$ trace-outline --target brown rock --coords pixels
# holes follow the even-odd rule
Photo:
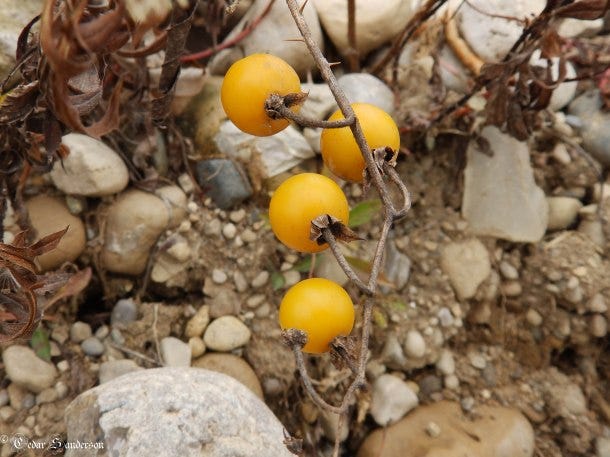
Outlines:
[[[534,449],[534,432],[528,420],[519,412],[510,408],[482,406],[477,408],[474,420],[465,416],[458,403],[442,401],[431,405],[420,407],[399,422],[385,429],[379,429],[371,433],[364,441],[358,452],[357,457],[455,457],[459,456],[478,457],[532,457]],[[435,424],[435,429],[441,431],[437,434],[429,434],[430,424]]]
[[[68,231],[62,238],[57,248],[38,257],[37,260],[42,271],[52,270],[60,266],[65,262],[71,262],[77,259],[85,247],[86,239],[84,225],[80,219],[70,213],[66,204],[61,199],[43,195],[39,195],[27,201],[26,205],[32,225],[37,233],[36,241],[45,236],[68,227]]]
[[[241,358],[232,354],[216,353],[209,353],[191,363],[193,367],[201,368],[225,374],[232,377],[240,382],[250,389],[254,394],[263,400],[263,392],[259,381],[255,373],[248,363]]]

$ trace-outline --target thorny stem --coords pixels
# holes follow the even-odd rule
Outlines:
[[[274,119],[285,118],[295,122],[300,126],[314,128],[341,128],[349,126],[354,122],[354,117],[347,118],[334,121],[311,119],[294,112],[284,103],[284,97],[273,93],[265,102],[265,109],[267,114]]]
[[[288,7],[310,53],[314,59],[344,116],[344,124],[339,125],[332,123],[329,127],[349,126],[365,161],[368,177],[379,193],[384,207],[384,222],[377,245],[369,278],[366,284],[358,277],[346,260],[334,236],[329,228],[322,229],[322,233],[337,260],[348,277],[366,296],[363,306],[363,316],[358,361],[353,380],[348,387],[339,407],[328,404],[316,391],[306,369],[300,345],[296,344],[291,345],[303,384],[315,404],[326,410],[340,415],[339,429],[342,425],[355,393],[366,385],[366,377],[365,372],[371,328],[371,318],[378,278],[381,268],[386,241],[393,222],[407,213],[411,204],[410,194],[393,166],[384,159],[383,150],[376,150],[374,154],[368,146],[361,127],[345,94],[338,84],[329,64],[314,40],[300,10],[296,0],[286,0]],[[319,127],[324,125],[308,123],[312,120],[302,119],[302,115],[297,117],[281,101],[275,112],[302,125]],[[396,210],[384,179],[384,174],[400,190],[402,197],[402,207]],[[429,0],[427,4],[439,7],[447,0]],[[333,456],[337,457],[339,453],[339,437],[334,444]],[[273,101],[273,96],[266,101],[266,108],[269,108]],[[375,157],[383,157],[380,164]]]

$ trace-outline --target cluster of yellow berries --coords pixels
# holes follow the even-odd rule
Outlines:
[[[241,131],[258,136],[268,136],[279,132],[290,124],[287,119],[271,119],[265,110],[265,102],[270,95],[275,94],[282,96],[301,93],[300,80],[293,68],[280,58],[266,54],[253,54],[234,63],[226,73],[221,90],[221,102],[228,117]],[[315,173],[302,173],[291,177],[282,183],[274,193],[270,203],[269,214],[271,228],[279,240],[287,246],[300,252],[313,253],[326,249],[329,245],[310,240],[311,221],[321,215],[330,215],[347,225],[349,217],[349,208],[347,199],[340,187],[331,178]],[[304,331],[309,339],[303,350],[310,353],[320,353],[328,350],[330,342],[338,335],[349,335],[355,321],[353,303],[345,290],[334,282],[320,278],[311,278],[298,283],[288,290],[281,303],[279,313],[280,326],[284,329],[295,328]],[[365,162],[349,127],[323,129],[321,137],[320,149],[325,164],[332,173],[346,181],[361,182],[364,176]],[[371,149],[388,146],[398,151],[400,140],[398,128],[391,117],[378,107],[365,103],[353,103],[352,107],[362,129],[368,145]],[[336,121],[345,118],[339,109],[329,117],[328,121]],[[297,113],[301,105],[295,104],[289,108]]]

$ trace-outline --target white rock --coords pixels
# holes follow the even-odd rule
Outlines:
[[[250,330],[244,323],[234,316],[227,315],[219,317],[210,323],[205,331],[203,339],[207,348],[216,351],[223,352],[227,352],[245,345],[249,341],[251,334]]]
[[[252,287],[256,289],[257,289],[264,286],[268,282],[270,275],[268,271],[264,270],[263,270],[255,277],[253,279],[251,283]]]
[[[575,221],[579,211],[583,205],[579,200],[569,197],[547,197],[548,209],[549,207],[547,230],[559,230],[567,228],[569,226]]]
[[[212,279],[214,283],[219,284],[223,284],[227,281],[228,277],[226,273],[222,270],[218,269],[213,269],[212,274]]]
[[[474,239],[458,242],[453,242],[445,246],[441,252],[441,268],[448,277],[451,284],[460,300],[465,300],[473,297],[481,283],[488,277],[491,272],[491,264],[489,254],[484,245],[478,239]]]
[[[493,153],[491,157],[482,152],[474,141],[469,145],[467,153],[467,164],[464,174],[464,192],[462,206],[463,217],[468,221],[471,231],[477,235],[490,236],[517,242],[536,242],[542,238],[546,230],[548,215],[548,207],[544,193],[535,183],[529,157],[529,151],[526,143],[520,142],[492,126],[486,126],[480,134],[489,144]]]
[[[350,103],[360,102],[374,105],[380,108],[392,116],[395,110],[394,95],[393,91],[380,79],[368,73],[347,73],[338,78],[338,84],[344,91]]]
[[[301,37],[285,2],[275,2],[265,17],[254,29],[250,34],[240,41],[238,46],[220,52],[207,64],[213,74],[223,75],[232,63],[245,56],[255,53],[269,53],[281,58],[291,65],[301,77],[306,76],[307,72],[316,68],[315,64],[304,43],[300,41],[288,41]],[[268,0],[256,0],[245,15],[237,25],[226,37],[225,41],[231,40],[241,33],[243,29],[262,13],[268,4]],[[304,18],[311,30],[313,38],[322,49],[324,44],[321,28],[313,5],[307,4],[303,11]]]
[[[95,197],[110,195],[120,192],[126,187],[129,181],[128,169],[119,155],[104,143],[88,136],[76,133],[71,133],[62,137],[62,143],[70,149],[70,155],[61,161],[56,161],[50,175],[55,186],[66,194],[70,194]]]
[[[139,274],[144,271],[151,248],[164,230],[172,227],[172,222],[176,222],[185,215],[185,209],[178,206],[174,206],[168,198],[162,199],[152,194],[138,190],[131,190],[124,193],[109,207],[104,244],[101,257],[106,269],[115,273],[134,274]],[[175,188],[181,192],[180,188]]]
[[[242,132],[231,121],[226,121],[221,124],[219,131],[215,136],[214,140],[220,152],[236,159],[247,161],[259,161],[262,166],[264,177],[272,177],[290,169],[306,159],[314,157],[315,153],[305,138],[295,127],[291,126],[272,136],[264,137],[258,137]]]
[[[383,374],[377,378],[373,384],[372,391],[370,412],[373,418],[378,425],[383,426],[389,425],[401,419],[408,412],[415,408],[418,404],[418,398],[409,385],[397,377],[389,374]]]
[[[568,104],[574,97],[576,93],[578,81],[562,82],[553,91],[549,104],[549,108],[554,111],[558,111]],[[540,57],[541,53],[538,49],[532,55],[530,62],[531,64],[545,68],[547,68],[547,60]],[[551,76],[555,82],[558,79],[560,70],[559,64],[560,62],[559,56],[551,59]],[[577,75],[575,68],[571,63],[567,62],[565,72],[565,79],[574,79]]]
[[[356,0],[356,39],[358,51],[363,56],[383,44],[391,40],[401,32],[412,16],[415,2],[408,0]],[[337,49],[342,55],[348,50],[347,17],[347,2],[343,0],[314,0],[314,4],[320,18],[322,25]]]
[[[82,393],[68,406],[65,417],[69,442],[104,442],[104,455],[139,456],[158,455],[161,448],[165,457],[200,457],[204,455],[219,457],[248,456],[292,457],[283,443],[283,427],[265,404],[243,385],[229,376],[198,368],[160,368],[133,372]],[[69,449],[65,457],[76,457],[86,455],[80,449]]]
[[[499,17],[493,17],[482,12],[487,12],[499,16],[506,16],[519,19],[530,19],[541,12],[546,5],[546,0],[515,0],[511,1],[501,0],[470,0],[474,8],[468,3],[464,3],[457,12],[458,27],[462,36],[476,54],[486,62],[497,62],[502,60],[520,36],[523,30],[523,24],[514,20],[510,20]]]
[[[160,340],[160,348],[161,356],[164,362],[164,365],[170,367],[186,367],[190,366],[191,358],[191,350],[190,346],[179,339],[174,337],[166,337]]]
[[[420,358],[425,355],[426,347],[426,343],[423,337],[419,331],[415,330],[410,330],[406,336],[404,348],[407,356],[414,358]]]
[[[26,346],[14,345],[4,349],[2,353],[2,358],[7,378],[17,385],[35,393],[39,393],[53,384],[57,375],[57,371],[54,365],[43,360],[38,357],[33,350]]]
[[[602,109],[603,104],[598,90],[585,92],[574,100],[569,107],[569,113],[579,117],[582,122],[580,132],[582,136],[584,149],[588,152],[605,167],[610,167],[610,149],[607,144],[610,144],[610,115]]]

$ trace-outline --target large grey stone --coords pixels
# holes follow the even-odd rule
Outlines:
[[[289,41],[297,39],[300,35],[285,1],[276,1],[270,10],[251,33],[240,41],[238,46],[219,52],[210,62],[208,66],[213,74],[220,75],[225,74],[230,65],[241,58],[254,53],[269,53],[281,58],[291,65],[301,77],[305,77],[309,71],[315,70],[315,63],[302,41]],[[258,17],[268,5],[268,0],[255,0],[252,6],[237,25],[226,37],[225,41],[231,40],[241,33],[245,27]],[[313,38],[322,49],[323,41],[322,31],[313,5],[307,4],[303,11],[304,17],[311,30]]]
[[[135,457],[161,455],[168,457],[254,457],[267,456],[288,457],[292,456],[284,446],[283,426],[263,402],[241,383],[226,375],[198,368],[160,368],[132,372],[82,393],[68,406],[65,417],[68,433],[67,442],[103,442],[103,449],[69,449],[65,457]]]
[[[304,160],[312,157],[316,154],[303,136],[295,127],[290,126],[275,135],[264,137],[255,136],[242,132],[230,120],[222,123],[219,130],[214,139],[220,153],[245,162],[260,163],[265,178],[273,177],[297,165]]]
[[[481,133],[481,137],[488,142],[491,150],[491,156],[481,151],[476,141],[471,141],[467,153],[467,164],[464,174],[464,189],[462,213],[474,234],[494,237],[516,242],[535,242],[541,239],[547,229],[548,207],[544,192],[535,183],[527,145],[500,131],[496,126],[486,126]]]

